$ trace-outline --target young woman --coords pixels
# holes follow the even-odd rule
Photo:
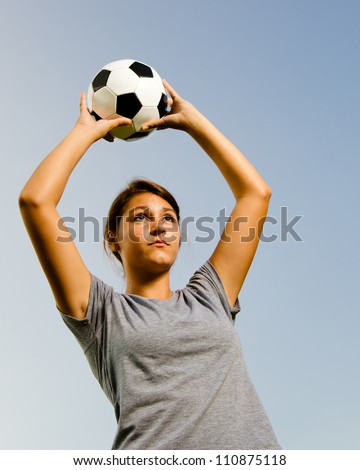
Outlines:
[[[94,121],[88,112],[84,92],[81,97],[80,115],[73,129],[64,139],[40,164],[22,190],[19,201],[24,222],[50,285],[58,308],[65,322],[82,346],[94,374],[114,407],[118,425],[112,449],[278,449],[279,445],[266,414],[247,372],[234,322],[240,309],[238,296],[255,254],[271,195],[270,188],[244,155],[191,104],[180,97],[173,88],[164,82],[172,101],[171,112],[160,120],[147,123],[143,128],[173,128],[187,132],[203,149],[215,163],[225,178],[235,198],[235,204],[222,236],[210,257],[193,275],[184,289],[172,292],[170,285],[170,270],[176,259],[180,245],[179,208],[169,191],[147,180],[134,180],[115,200],[110,210],[105,235],[105,243],[123,265],[126,282],[125,292],[119,294],[88,271],[73,242],[63,243],[56,240],[64,235],[57,225],[60,218],[56,208],[71,173],[88,148],[100,138],[109,138],[110,129],[130,123],[126,118]]]

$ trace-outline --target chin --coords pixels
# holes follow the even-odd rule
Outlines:
[[[169,257],[162,257],[160,258],[147,260],[146,262],[142,263],[141,264],[143,268],[144,269],[153,272],[164,272],[170,270],[174,263],[175,263],[176,259],[169,259]],[[138,264],[138,268],[140,267]]]
[[[171,269],[174,263],[175,262],[158,262],[156,263],[152,263],[149,265],[147,265],[145,269],[155,273],[160,273],[168,271]]]

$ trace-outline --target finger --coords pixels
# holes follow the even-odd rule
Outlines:
[[[170,112],[171,109],[173,105],[173,100],[170,95],[168,91],[166,89],[167,93],[167,106],[166,113]]]
[[[165,88],[169,93],[172,99],[180,98],[180,95],[176,92],[174,88],[170,86],[168,82],[164,79],[163,80],[163,84]]]
[[[158,120],[149,121],[142,125],[140,129],[142,131],[147,131],[151,129],[158,128],[166,128],[164,127],[165,121],[164,123],[164,118],[162,118]]]
[[[132,120],[128,118],[121,116],[122,117],[112,118],[108,119],[110,126],[110,130],[116,127],[127,125],[131,125],[132,124]]]
[[[80,101],[80,111],[81,113],[88,112],[86,100],[86,96],[85,92],[81,92]]]

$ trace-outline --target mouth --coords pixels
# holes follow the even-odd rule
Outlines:
[[[169,244],[163,240],[159,239],[158,239],[148,245],[157,246],[168,246]]]

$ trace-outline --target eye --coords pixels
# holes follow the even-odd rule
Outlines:
[[[177,219],[173,216],[169,214],[164,216],[164,220],[168,222],[175,223],[177,222]]]
[[[141,221],[146,219],[146,215],[143,213],[139,213],[137,214],[133,217],[134,221]]]

